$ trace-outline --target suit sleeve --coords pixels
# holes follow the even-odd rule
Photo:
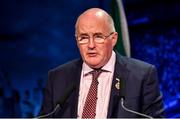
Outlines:
[[[162,95],[160,91],[159,86],[157,74],[157,72],[156,68],[152,65],[151,65],[146,76],[145,76],[143,84],[143,93],[142,112],[153,117],[160,118],[160,117],[164,117],[164,110],[163,106]]]
[[[44,93],[42,106],[40,111],[39,115],[44,115],[50,113],[53,109],[53,90],[52,85],[53,81],[52,83],[53,79],[53,73],[51,70],[48,74],[48,79],[47,83],[45,87]]]

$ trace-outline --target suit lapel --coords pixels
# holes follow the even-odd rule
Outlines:
[[[112,117],[116,117],[118,106],[119,98],[120,94],[120,90],[121,88],[119,84],[120,89],[118,88],[118,84],[116,84],[120,81],[121,84],[122,78],[125,82],[128,78],[128,72],[129,72],[127,68],[126,67],[126,63],[122,60],[124,60],[122,56],[120,56],[116,51],[116,58],[115,69],[114,73],[113,80],[111,88],[110,100],[109,104],[108,113],[107,117],[109,118]]]
[[[127,68],[126,69],[126,64],[122,56],[120,56],[116,51],[116,58],[115,69],[114,73],[113,80],[111,88],[110,100],[109,105],[107,117],[109,118],[111,117],[115,117],[117,113],[118,108],[119,96],[119,91],[120,91],[117,87],[118,80],[120,80],[120,83],[122,78],[124,81],[128,80],[128,72],[129,72]],[[76,118],[77,116],[78,103],[79,91],[80,82],[82,66],[83,61],[81,60],[79,60],[74,66],[74,71],[71,76],[71,77],[76,83],[76,89],[73,94],[73,100],[71,104],[72,104],[71,115]]]
[[[73,74],[71,76],[73,77],[70,77],[74,80],[76,87],[76,88],[72,97],[73,97],[72,102],[72,106],[71,113],[72,117],[75,117],[76,119],[77,115],[78,104],[79,92],[80,80],[81,76],[82,64],[82,60],[80,59],[74,66]]]

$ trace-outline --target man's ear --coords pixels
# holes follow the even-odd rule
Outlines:
[[[114,32],[111,37],[112,38],[112,42],[113,48],[116,44],[118,39],[118,33],[116,32]]]

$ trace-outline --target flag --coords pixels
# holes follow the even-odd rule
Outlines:
[[[123,4],[121,0],[112,0],[111,13],[111,15],[114,21],[115,28],[118,33],[118,40],[116,44],[115,49],[121,54],[125,56],[129,57],[131,56],[130,47],[129,35],[128,31],[128,27],[126,18],[124,9]]]

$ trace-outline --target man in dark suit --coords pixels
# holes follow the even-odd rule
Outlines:
[[[159,87],[157,76],[156,68],[152,65],[135,59],[122,56],[115,51],[113,49],[117,41],[118,34],[115,30],[113,21],[109,14],[107,14],[104,10],[97,8],[91,8],[79,16],[76,23],[76,35],[77,45],[80,51],[82,59],[79,59],[69,62],[49,71],[49,77],[45,91],[44,99],[40,115],[48,114],[53,111],[58,103],[60,106],[57,110],[48,116],[53,117],[64,117],[68,118],[72,117],[77,118],[101,118],[132,117],[141,117],[140,115],[133,112],[134,111],[153,117],[162,117],[164,112],[163,107],[162,96],[160,92]],[[100,72],[97,77],[94,72]],[[131,112],[125,109],[126,107],[131,110]]]

